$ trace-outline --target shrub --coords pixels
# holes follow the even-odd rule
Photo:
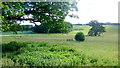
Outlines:
[[[40,47],[47,46],[47,43],[43,42],[38,45]]]
[[[69,33],[71,30],[72,32],[73,26],[71,23],[67,22],[61,22],[58,24],[56,24],[56,26],[50,30],[50,33]]]
[[[2,66],[13,66],[14,64],[13,60],[12,60],[8,58],[2,58]]]
[[[78,32],[75,36],[75,40],[78,41],[84,41],[85,39],[85,37],[83,33],[82,32]]]
[[[22,47],[26,47],[28,45],[25,43],[19,43],[15,41],[11,41],[10,43],[6,44],[2,44],[2,51],[4,52],[8,52],[15,51],[21,48]]]
[[[71,31],[72,31],[73,27],[73,25],[71,23],[67,22],[58,22],[60,23],[56,23],[55,22],[54,27],[48,27],[51,26],[47,24],[49,23],[44,23],[38,26],[33,27],[33,32],[40,33],[49,33],[47,32],[52,33],[67,33]],[[49,30],[49,31],[48,32],[48,30]]]
[[[21,25],[24,31],[27,31],[32,30],[33,26],[31,25]]]
[[[13,55],[13,58],[7,57],[8,58],[4,57],[3,56],[2,62],[3,60],[3,66],[79,66],[77,65],[84,66],[100,66],[113,65],[115,66],[117,62],[118,61],[114,62],[116,61],[111,61],[104,59],[103,61],[103,58],[91,57],[84,54],[84,51],[83,53],[73,49],[73,48],[68,47],[70,46],[62,45],[50,45],[46,43],[42,43],[38,44],[39,43],[35,44],[37,43],[33,44],[34,43],[30,44],[27,47],[21,48],[17,51],[17,53],[20,52],[19,54],[15,55]],[[15,45],[20,43],[14,41],[8,44]],[[10,54],[14,53],[15,52],[10,52]],[[6,45],[8,45],[7,43]],[[7,55],[8,57],[8,54]]]
[[[33,27],[33,30],[31,31],[38,33],[47,33],[47,28],[45,26],[41,25]]]
[[[50,46],[45,43],[41,43],[41,44],[34,46],[36,47],[29,46],[29,49],[28,47],[22,48],[21,48],[23,52],[21,54],[14,56],[14,60],[15,62],[19,62],[21,66],[22,65],[27,64],[27,65],[34,66],[73,66],[77,65],[81,62],[80,58],[82,57],[82,54],[80,54],[75,50],[67,46],[63,45],[60,46],[56,45]]]

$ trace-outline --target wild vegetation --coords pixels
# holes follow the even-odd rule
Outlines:
[[[13,65],[17,66],[21,65],[22,66],[38,66],[36,65],[45,66],[84,66],[117,66],[118,64],[118,45],[117,34],[118,36],[117,29],[119,27],[115,26],[103,26],[106,27],[106,32],[102,35],[98,37],[92,37],[86,36],[86,40],[83,42],[78,42],[74,40],[72,41],[66,41],[66,39],[70,38],[74,38],[76,33],[80,31],[87,35],[88,32],[90,28],[89,26],[75,26],[77,25],[73,26],[73,30],[74,28],[75,30],[67,34],[59,34],[61,33],[55,34],[42,34],[34,33],[30,31],[22,32],[18,32],[18,34],[16,35],[11,33],[5,32],[3,33],[2,38],[3,36],[2,42],[4,42],[3,45],[3,57],[2,61],[4,62],[3,65],[6,66],[13,66]],[[5,49],[11,47],[15,47],[11,50]],[[16,49],[17,47],[17,51],[15,51]],[[112,35],[109,34],[113,33],[112,34]],[[20,46],[15,46],[18,45]],[[79,30],[76,30],[77,29]],[[12,41],[14,42],[11,42]],[[44,42],[46,43],[43,43]]]
[[[4,2],[0,3],[2,7],[2,15],[0,19],[2,23],[2,25],[0,25],[2,31],[0,36],[2,37],[2,41],[0,42],[2,47],[2,57],[1,61],[3,62],[2,65],[5,66],[117,66],[118,64],[118,26],[116,25],[107,25],[103,26],[103,25],[96,21],[92,21],[88,24],[91,26],[83,25],[72,25],[71,23],[67,22],[64,21],[66,16],[68,16],[78,18],[78,16],[77,15],[69,14],[69,12],[79,11],[78,10],[76,6],[77,4],[77,0],[72,1],[74,2],[24,2],[19,2],[13,3],[15,2]],[[24,21],[28,21],[34,24],[36,26],[32,28],[31,26],[26,28],[26,26],[22,26],[19,24]],[[39,23],[41,25],[37,25],[35,22]],[[12,31],[16,34],[14,34],[8,31]],[[19,32],[21,31],[19,30],[23,31],[25,32]],[[85,42],[80,42],[83,41]]]

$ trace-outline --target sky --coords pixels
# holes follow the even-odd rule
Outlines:
[[[100,22],[104,22],[102,23],[106,22],[117,23],[118,21],[118,3],[120,0],[80,0],[78,3],[77,8],[78,6],[79,11],[77,12],[73,12],[79,16],[79,19],[69,18],[71,17],[66,17],[65,21],[72,22],[70,23],[76,24],[81,23],[79,24],[84,24],[90,22],[92,20],[98,20]]]

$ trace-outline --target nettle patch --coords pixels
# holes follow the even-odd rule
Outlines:
[[[115,64],[113,62],[106,60],[102,60],[99,58],[94,58],[87,56],[81,52],[81,53],[68,46],[64,45],[49,45],[46,43],[35,44],[31,43],[32,44],[28,44],[24,47],[20,47],[22,48],[16,49],[18,50],[14,52],[14,51],[13,49],[10,53],[8,52],[4,52],[3,55],[5,55],[6,53],[7,57],[5,56],[2,57],[8,59],[10,59],[6,61],[2,60],[4,62],[3,66],[8,66],[7,63],[8,65],[8,61],[12,63],[11,66],[15,65],[16,66],[83,66],[87,65],[94,66],[102,66],[111,64]],[[19,44],[18,42],[13,42],[15,43],[14,45],[15,47],[15,44]],[[24,45],[20,43],[22,46]],[[7,43],[6,47],[7,45],[9,46],[11,45],[8,45]]]

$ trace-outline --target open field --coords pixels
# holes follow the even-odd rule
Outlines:
[[[56,44],[60,46],[61,45],[65,45],[70,47],[76,50],[80,53],[82,52],[83,53],[88,56],[96,58],[99,58],[104,60],[105,59],[109,61],[111,61],[114,63],[109,65],[109,66],[113,65],[117,65],[118,63],[118,26],[110,25],[106,25],[105,28],[106,26],[106,31],[103,35],[98,37],[94,37],[86,36],[86,38],[84,42],[78,42],[74,40],[72,41],[65,41],[70,38],[74,39],[75,34],[78,32],[84,32],[85,35],[87,35],[88,30],[89,32],[90,27],[88,26],[74,26],[74,30],[71,32],[67,34],[40,34],[34,33],[30,31],[22,32],[18,32],[18,34],[16,35],[14,35],[11,33],[6,32],[2,33],[2,43],[7,43],[11,41],[15,41],[22,42],[32,43],[36,44],[41,42],[45,42],[49,44],[50,45],[54,45]],[[76,30],[77,29],[79,30]]]

